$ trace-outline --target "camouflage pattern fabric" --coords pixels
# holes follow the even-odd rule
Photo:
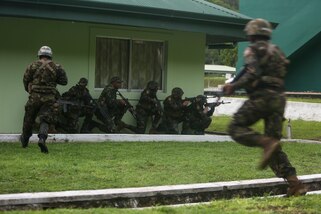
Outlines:
[[[245,88],[248,94],[249,98],[235,114],[229,127],[228,131],[232,138],[239,143],[248,146],[258,146],[258,142],[265,136],[271,137],[280,140],[282,135],[282,125],[284,112],[286,101],[284,93],[284,78],[286,74],[286,66],[288,62],[283,54],[278,47],[266,41],[258,41],[253,43],[245,50],[244,54],[246,66],[246,72],[238,81],[234,83],[234,89]],[[286,155],[281,148],[273,157],[270,166],[276,175],[283,178],[296,174],[296,170],[290,163]],[[250,126],[263,118],[265,126],[264,135],[254,131]]]
[[[185,121],[184,119],[182,130],[182,134],[201,135],[203,135],[206,128],[208,128],[212,121],[211,117],[213,113],[214,110],[213,110],[209,112],[204,112],[205,110],[204,104],[203,102],[199,102],[193,101],[190,106],[188,106],[185,112]]]
[[[59,95],[59,93],[56,89],[56,84],[66,85],[68,81],[66,74],[62,67],[50,60],[45,61],[41,60],[32,63],[26,70],[23,79],[24,87],[26,91],[30,94],[27,102],[25,106],[25,112],[23,126],[23,131],[22,135],[25,139],[29,139],[32,134],[32,130],[35,123],[36,116],[38,116],[40,120],[40,126],[45,127],[41,124],[54,124],[56,123],[59,110],[59,105],[55,102]],[[48,138],[47,137],[48,128],[40,128],[39,135],[44,139]]]
[[[167,134],[179,134],[179,131],[178,126],[184,119],[185,106],[183,104],[184,100],[182,100],[180,96],[176,98],[172,95],[167,97],[166,98],[163,103],[164,109],[164,111],[161,122],[157,128],[157,132]]]
[[[91,131],[94,127],[98,127],[101,131],[108,133],[113,133],[117,131],[116,126],[120,125],[121,123],[122,125],[121,120],[123,116],[126,112],[127,111],[126,107],[121,101],[117,99],[117,89],[116,89],[110,84],[105,87],[100,96],[98,99],[97,105],[98,105],[94,113],[97,119],[103,123],[103,126],[89,118],[85,119],[82,130],[84,130],[81,132],[91,132]]]
[[[145,89],[141,94],[140,100],[139,101],[136,107],[137,121],[137,128],[136,132],[140,134],[144,134],[145,133],[148,119],[150,116],[152,119],[152,128],[154,131],[157,127],[160,121],[162,113],[162,108],[159,100],[158,100],[156,95],[157,91],[152,90],[148,89]]]
[[[92,98],[90,94],[88,89],[84,86],[77,84],[71,88],[66,92],[62,94],[62,99],[64,100],[73,102],[76,105],[67,105],[67,108],[68,107],[66,112],[62,111],[60,111],[61,113],[57,124],[59,128],[68,133],[78,133],[79,131],[79,118],[82,117],[90,117],[94,110],[94,105],[92,102]]]

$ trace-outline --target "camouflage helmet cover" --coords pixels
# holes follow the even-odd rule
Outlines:
[[[87,86],[88,82],[89,81],[85,78],[80,78],[80,81],[79,79],[78,84],[83,86]]]
[[[256,36],[254,35],[266,36],[269,38],[271,38],[272,31],[272,27],[270,23],[267,21],[263,19],[259,18],[255,19],[254,19],[248,22],[244,30],[247,36]]]
[[[183,95],[184,93],[184,92],[181,88],[177,87],[173,88],[171,93],[173,94],[171,95],[179,96],[179,97]]]
[[[203,103],[201,104],[207,103],[207,99],[206,96],[202,95],[199,95],[196,97],[196,101],[199,103]]]
[[[52,58],[53,52],[52,54],[52,49],[50,47],[46,46],[42,46],[39,50],[38,53],[38,57],[42,56],[46,56]]]
[[[151,90],[158,90],[158,83],[154,81],[149,81],[147,84],[147,88]]]
[[[121,77],[115,76],[111,78],[110,83],[117,82],[119,83],[124,82],[119,78]]]

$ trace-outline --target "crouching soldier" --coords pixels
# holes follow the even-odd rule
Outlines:
[[[198,97],[192,98],[191,103],[187,108],[185,112],[185,119],[183,123],[183,127],[182,134],[201,135],[205,134],[204,133],[206,128],[208,128],[212,121],[211,117],[213,114],[215,108],[214,107],[210,108],[207,104],[207,100],[205,96],[201,95],[196,96]]]

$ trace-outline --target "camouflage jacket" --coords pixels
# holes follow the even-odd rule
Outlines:
[[[98,99],[98,104],[102,106],[106,106],[108,108],[114,108],[118,105],[117,96],[117,92],[118,90],[114,88],[111,84],[110,84],[105,87],[100,96]]]
[[[91,103],[92,99],[91,94],[90,96],[89,90],[85,87],[79,86],[78,84],[72,87],[66,92],[62,94],[63,99],[76,102],[87,105]]]
[[[167,96],[163,103],[164,109],[164,115],[173,118],[178,119],[182,119],[182,118],[184,115],[184,113],[186,106],[183,105],[184,100],[180,99],[175,99],[171,96]]]
[[[284,92],[284,78],[287,72],[286,67],[289,62],[286,58],[282,51],[275,45],[267,41],[257,41],[251,44],[245,49],[244,54],[245,67],[246,71],[244,75],[237,81],[233,84],[235,89],[243,88],[251,95],[265,94],[268,91],[280,92]]]
[[[62,85],[66,85],[68,82],[68,80],[65,72],[61,65],[57,64],[50,60],[46,61],[38,60],[29,65],[24,73],[23,82],[25,90],[29,93],[35,92],[37,93],[54,94],[58,93],[56,89],[57,84]]]
[[[136,107],[136,108],[140,108],[146,110],[146,111],[155,112],[161,111],[161,106],[160,102],[157,97],[156,94],[156,92],[152,92],[151,90],[147,89],[145,89],[141,94],[140,100],[139,101]]]

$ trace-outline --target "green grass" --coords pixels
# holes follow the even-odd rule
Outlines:
[[[32,144],[26,149],[21,148],[19,143],[1,143],[0,182],[0,193],[7,193],[76,190],[152,186],[225,181],[275,177],[271,170],[258,171],[257,167],[262,151],[256,148],[248,148],[232,142],[216,143],[204,142],[192,143],[170,142],[141,142],[111,143],[48,143],[50,153],[47,155],[42,154],[36,144]],[[287,143],[283,146],[292,163],[296,167],[299,174],[313,174],[321,172],[321,150],[319,144],[305,144]]]
[[[292,139],[296,139],[321,140],[321,122],[314,121],[293,120],[291,121]],[[211,124],[207,131],[226,132],[229,122],[230,124],[231,116],[214,116]],[[253,126],[254,129],[262,133],[263,129],[263,122],[261,121],[259,122]],[[287,121],[285,121],[283,125],[283,136],[286,137]]]
[[[192,206],[174,207],[156,207],[151,209],[149,208],[141,210],[129,209],[106,208],[84,209],[52,209],[44,211],[13,211],[8,213],[12,214],[17,213],[21,214],[22,213],[28,214],[29,213],[45,213],[49,214],[72,213],[80,214],[87,213],[103,214],[107,213],[112,214],[121,214],[125,213],[134,214],[166,214],[164,213],[173,214],[196,214],[194,213],[209,214],[216,213],[220,214],[224,213],[245,214],[276,214],[274,213],[283,214],[313,214],[320,213],[321,207],[321,195],[310,195],[302,197],[282,198],[255,198],[243,199],[221,200],[214,201],[209,204]]]

